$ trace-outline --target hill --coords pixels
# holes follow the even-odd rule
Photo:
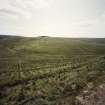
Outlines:
[[[64,38],[44,37],[28,38],[24,37],[6,36],[0,36],[0,105],[73,105],[77,103],[76,98],[82,90],[86,88],[93,89],[98,85],[104,82],[105,76],[104,77],[105,71],[105,39],[103,38],[96,38],[91,39],[81,38]]]

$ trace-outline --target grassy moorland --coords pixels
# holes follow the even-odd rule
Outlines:
[[[92,89],[94,89],[97,85],[102,83],[103,81],[104,83],[105,75],[105,39],[103,38],[90,39],[80,38],[76,39],[70,38],[58,38],[46,37],[28,38],[22,37],[4,36],[0,36],[0,105],[76,105],[77,101],[76,97],[79,95],[80,91],[87,88]]]

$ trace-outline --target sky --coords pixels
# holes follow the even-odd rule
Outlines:
[[[19,35],[30,37],[31,36],[39,36],[45,35],[45,36],[64,37],[105,37],[105,0],[0,0],[0,34]]]

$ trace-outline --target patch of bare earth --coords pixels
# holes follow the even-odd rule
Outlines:
[[[105,105],[105,84],[103,84],[95,88],[95,90],[85,90],[80,93],[81,94],[76,97],[77,100],[75,105]]]

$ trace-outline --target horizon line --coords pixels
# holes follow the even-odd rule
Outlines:
[[[24,37],[28,38],[29,36],[29,38],[42,37],[46,37],[59,38],[105,38],[105,37],[86,37],[88,36],[84,37],[80,36],[81,37],[75,36],[76,37],[70,36],[66,37],[68,36],[58,36],[46,35],[40,35],[32,36],[34,35],[30,36],[32,35],[28,36],[25,36],[25,33],[24,35],[20,34],[16,35],[18,34],[0,34],[0,36],[9,36],[13,37],[11,36],[16,37]]]

